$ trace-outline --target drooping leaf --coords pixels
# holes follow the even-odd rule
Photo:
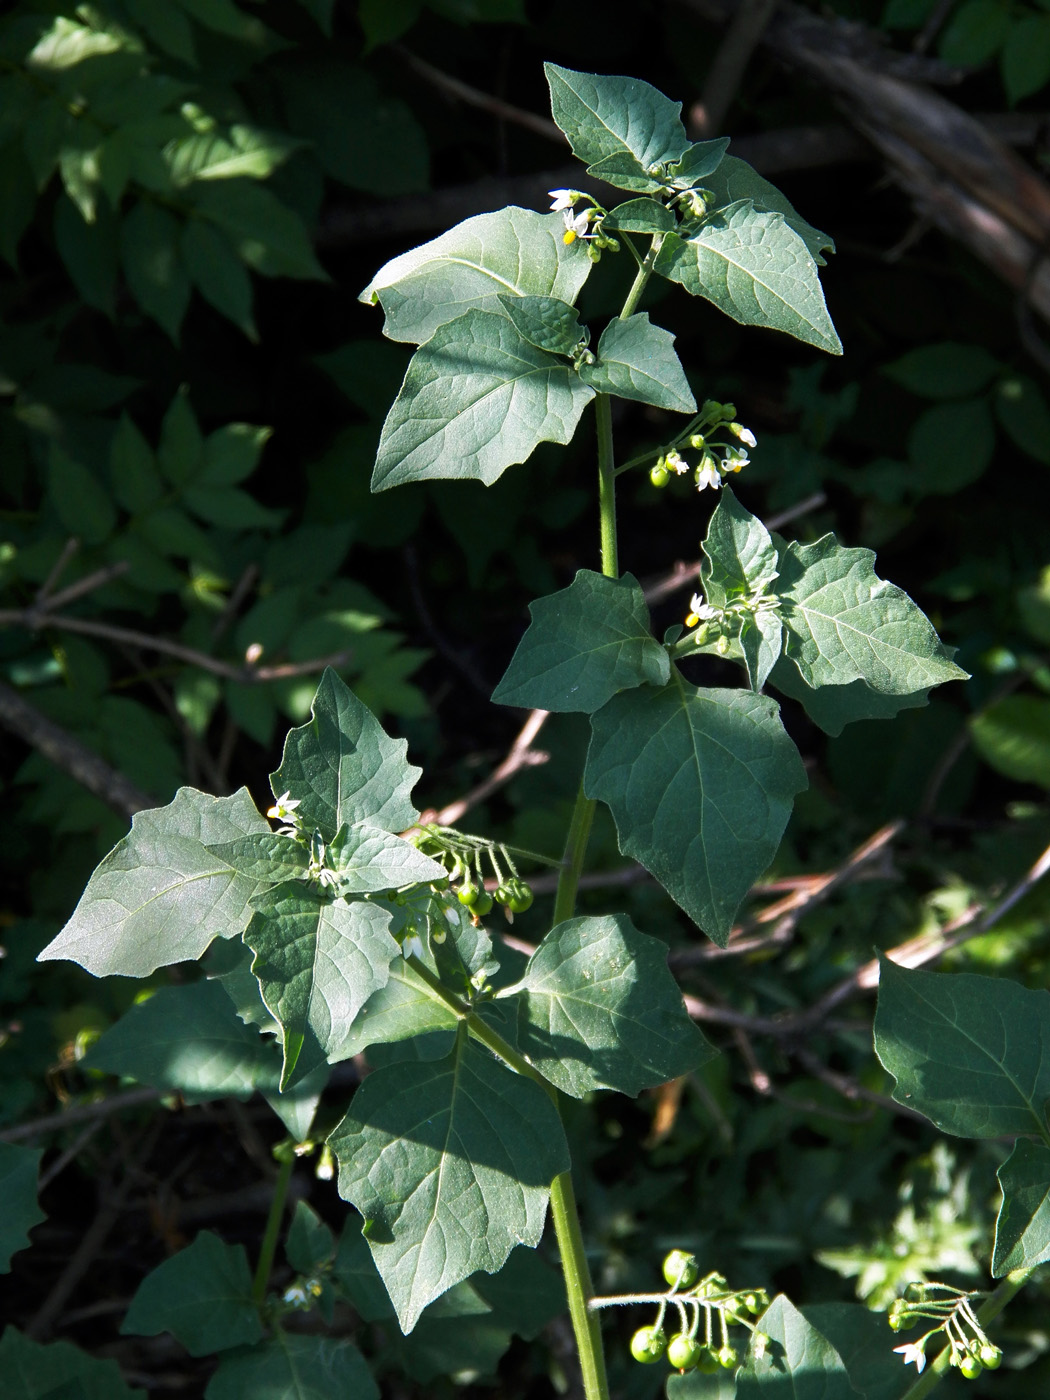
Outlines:
[[[635,78],[579,72],[547,62],[544,67],[550,89],[553,120],[567,136],[575,155],[589,166],[621,153],[633,157],[646,172],[654,165],[680,160],[690,145],[680,118],[681,104],[672,101],[650,84]]]
[[[778,1295],[757,1321],[758,1327],[770,1341],[760,1356],[751,1346],[744,1366],[737,1376],[737,1400],[858,1400],[858,1393],[853,1387],[842,1359],[830,1341],[812,1326],[784,1295]]]
[[[824,265],[823,252],[834,251],[834,242],[828,235],[815,228],[800,216],[783,194],[742,159],[727,155],[719,163],[715,171],[704,179],[704,185],[714,194],[714,208],[722,208],[742,200],[749,200],[756,210],[783,214],[787,223],[803,240],[818,266]]]
[[[458,1022],[453,1012],[430,992],[422,979],[406,961],[396,959],[389,965],[387,983],[369,998],[348,1030],[344,1046],[345,1055],[352,1056],[374,1045],[393,1043],[441,1031],[447,1033],[447,1042],[435,1057],[447,1055],[451,1049],[453,1036]]]
[[[61,1341],[43,1345],[28,1338],[11,1326],[7,1326],[0,1341],[0,1374],[4,1376],[5,1400],[145,1400],[146,1392],[127,1388],[116,1361],[97,1359],[70,1343]]]
[[[244,1245],[228,1245],[210,1231],[201,1231],[191,1244],[160,1264],[145,1277],[135,1294],[120,1329],[122,1335],[154,1335],[168,1331],[194,1356],[258,1342],[264,1334],[259,1312],[252,1299],[252,1278]]]
[[[905,696],[950,680],[969,678],[950,658],[928,619],[904,591],[878,577],[873,570],[874,553],[868,549],[843,547],[829,533],[811,545],[789,544],[780,551],[780,576],[775,589],[781,603],[785,632],[784,651],[810,687],[849,684],[859,679],[881,693]]]
[[[490,485],[510,466],[525,461],[542,441],[570,442],[584,408],[594,396],[565,359],[541,350],[524,339],[507,316],[475,309],[439,327],[413,357],[401,389],[385,420],[372,480],[373,492],[423,479],[479,479]]]
[[[281,766],[270,778],[275,796],[287,791],[301,803],[296,812],[308,828],[315,825],[330,842],[342,826],[365,822],[392,832],[409,828],[419,815],[408,797],[422,770],[406,762],[407,741],[390,739],[374,716],[330,667],[325,671],[313,701],[311,721],[287,734]]]
[[[224,1357],[205,1390],[205,1400],[244,1400],[247,1396],[263,1397],[267,1400],[331,1400],[337,1396],[351,1397],[355,1400],[379,1400],[380,1392],[364,1357],[350,1342],[333,1340],[320,1336],[297,1335],[277,1328],[272,1339],[260,1346]]]
[[[329,848],[329,858],[340,879],[342,893],[375,893],[413,884],[439,881],[448,877],[445,867],[421,852],[407,840],[367,823],[361,823],[340,834]]]
[[[588,570],[579,570],[571,586],[530,604],[531,622],[492,698],[496,703],[561,712],[592,712],[606,703],[617,691],[644,683],[663,686],[671,676],[667,651],[652,637],[648,610],[641,588],[630,573],[613,580]]]
[[[550,1097],[537,1082],[514,1073],[472,1042],[460,1036],[450,1057],[426,1063],[405,1062],[371,1073],[357,1091],[347,1116],[328,1139],[340,1163],[338,1191],[364,1215],[366,1237],[405,1332],[412,1330],[424,1307],[474,1271],[496,1272],[516,1244],[536,1245],[542,1232],[551,1181],[569,1166],[568,1149],[558,1114]]]
[[[555,297],[499,295],[499,303],[522,337],[531,344],[552,354],[571,355],[587,334],[586,328],[580,326],[578,309]]]
[[[709,936],[724,947],[737,909],[750,886],[772,861],[789,815],[794,795],[806,787],[806,777],[797,751],[784,730],[774,700],[745,691],[693,688],[674,669],[669,684],[661,689],[646,686],[617,695],[592,717],[592,738],[587,757],[584,784],[587,795],[605,801],[612,809],[622,851],[640,861]]]
[[[551,929],[532,956],[521,981],[500,995],[519,999],[518,1046],[541,1073],[561,1090],[580,1099],[595,1089],[612,1089],[631,1095],[695,1070],[715,1053],[686,1013],[680,990],[666,965],[667,945],[638,931],[626,915],[573,918]]]
[[[264,1001],[281,1025],[284,1054],[281,1089],[326,1061],[344,1059],[343,1038],[363,1004],[386,982],[391,961],[400,955],[400,947],[389,932],[390,912],[380,904],[357,900],[329,899],[302,881],[289,881],[265,891],[255,902],[255,912],[243,940],[257,954],[251,970],[259,982]]]
[[[227,1096],[246,1099],[257,1089],[276,1092],[280,1076],[280,1054],[273,1042],[238,1019],[227,995],[217,982],[204,981],[159,989],[148,1000],[132,1007],[88,1051],[83,1064],[107,1073],[129,1076],[163,1091],[180,1093],[189,1103]]]
[[[71,959],[95,975],[147,976],[158,967],[198,958],[216,937],[237,937],[250,918],[249,901],[261,886],[257,878],[243,876],[207,847],[270,830],[243,788],[230,797],[214,798],[191,788],[181,788],[167,807],[142,811],[133,816],[131,831],[96,868],[69,922],[39,956],[40,960]]]
[[[759,210],[746,201],[726,208],[703,225],[688,239],[675,234],[666,235],[655,264],[655,270],[695,295],[703,296],[737,322],[779,330],[833,354],[840,354],[843,348],[826,309],[814,258],[803,239],[779,212]]]
[[[813,722],[830,735],[837,737],[847,724],[867,719],[889,719],[905,709],[923,707],[928,701],[928,689],[924,688],[906,695],[888,695],[872,689],[863,679],[844,685],[823,685],[815,689],[806,684],[793,660],[781,655],[770,673],[772,684],[784,694],[800,702]]]
[[[1050,1150],[1044,1142],[1037,1143],[1019,1137],[1009,1159],[999,1167],[997,1174],[1003,1194],[997,1219],[992,1265],[992,1277],[1001,1277],[1015,1269],[1032,1268],[1050,1260]]]
[[[360,301],[381,305],[385,315],[384,333],[392,339],[421,343],[428,340],[439,327],[474,308],[498,312],[501,295],[553,297],[572,305],[586,280],[592,264],[580,239],[567,246],[563,240],[565,227],[561,217],[512,206],[497,213],[479,215],[465,221],[439,237],[386,263],[360,295]]]
[[[946,974],[904,969],[883,958],[875,1023],[875,1048],[881,1062],[895,1078],[894,1098],[928,1117],[944,1132],[976,1138],[1034,1134],[1047,1135],[1047,1105],[1050,1100],[1050,993],[1028,989],[1010,980],[970,974]]]
[[[695,413],[695,400],[678,357],[673,348],[674,335],[651,324],[647,313],[641,312],[625,320],[615,319],[608,324],[599,341],[596,362],[581,364],[579,372],[582,381],[601,393],[607,393],[683,413]]]
[[[970,730],[976,750],[991,767],[1013,779],[1050,788],[1050,700],[1030,695],[1012,695],[1004,697],[970,719]]]
[[[11,1256],[30,1244],[27,1232],[46,1218],[37,1201],[37,1184],[42,1150],[29,1148],[10,1143],[0,1142],[0,1196],[4,1203],[0,1221],[0,1272],[6,1272],[10,1267]]]

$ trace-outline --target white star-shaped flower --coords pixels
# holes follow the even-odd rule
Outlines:
[[[724,456],[722,465],[724,470],[732,472],[738,472],[750,462],[747,452],[741,449],[730,449]]]
[[[697,472],[696,481],[697,490],[702,491],[709,487],[716,490],[721,486],[722,482],[714,456],[707,456]]]
[[[574,217],[572,210],[568,208],[563,211],[563,219],[567,230],[563,238],[563,242],[570,243],[577,238],[587,238],[591,211],[586,209]]]
[[[718,616],[718,610],[703,601],[702,594],[693,594],[690,604],[690,612],[700,621],[710,620]]]
[[[904,1365],[914,1363],[919,1373],[923,1372],[926,1362],[925,1354],[923,1349],[925,1338],[920,1341],[909,1343],[893,1349],[895,1353],[903,1354]]]
[[[403,957],[407,959],[413,956],[422,957],[424,952],[422,940],[418,933],[414,933],[405,937],[402,946]]]
[[[275,804],[267,811],[267,816],[273,819],[280,820],[294,819],[293,815],[301,800],[291,798],[290,791],[287,791],[275,800]]]
[[[557,189],[547,191],[552,200],[551,212],[557,212],[571,209],[574,205],[578,196],[576,191],[568,189]]]
[[[743,443],[748,447],[753,448],[757,445],[757,440],[752,432],[738,423],[734,422],[728,425],[728,429],[732,433]]]
[[[680,454],[677,450],[672,450],[666,456],[664,460],[664,465],[669,469],[680,475],[688,471],[688,463]]]

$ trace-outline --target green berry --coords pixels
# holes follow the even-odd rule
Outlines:
[[[506,903],[507,908],[513,913],[524,913],[531,907],[534,901],[534,895],[527,883],[520,879],[514,879],[508,882],[508,887],[511,891]]]
[[[513,894],[513,890],[510,880],[497,888],[494,893],[494,898],[497,903],[503,906],[508,906]]]
[[[471,913],[477,917],[485,917],[491,910],[493,906],[493,900],[491,895],[484,889],[480,889],[475,900],[471,906]]]
[[[981,1374],[984,1369],[979,1359],[968,1351],[963,1357],[959,1365],[959,1368],[963,1376],[967,1379],[975,1379]]]
[[[748,1293],[743,1299],[743,1305],[752,1315],[756,1315],[763,1310],[763,1300],[757,1293]]]
[[[993,1370],[998,1369],[1002,1360],[1002,1352],[1000,1348],[990,1343],[985,1343],[980,1347],[978,1358],[983,1368]]]
[[[459,902],[468,907],[473,906],[477,901],[480,892],[479,887],[469,880],[466,880],[457,890],[457,898]]]
[[[667,484],[670,475],[662,459],[650,469],[650,480],[653,486],[659,488],[663,488]]]
[[[671,1287],[689,1288],[695,1283],[699,1275],[699,1267],[695,1256],[680,1249],[674,1249],[667,1254],[663,1262],[662,1269],[664,1278]]]
[[[720,1349],[717,1354],[717,1358],[720,1366],[725,1369],[731,1369],[737,1366],[739,1359],[738,1351],[733,1347],[727,1344]]]
[[[689,1370],[695,1369],[702,1359],[705,1349],[698,1344],[695,1339],[685,1334],[680,1333],[672,1337],[667,1346],[667,1360],[673,1368],[683,1372]]]
[[[630,1351],[634,1359],[644,1364],[648,1364],[657,1361],[664,1351],[666,1344],[666,1336],[661,1329],[651,1326],[647,1326],[639,1329],[635,1332],[630,1342]]]

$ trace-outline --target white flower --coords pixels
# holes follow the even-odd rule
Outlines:
[[[413,933],[405,937],[402,945],[403,957],[407,959],[413,956],[422,957],[424,949],[422,941],[418,933]]]
[[[295,819],[293,815],[301,800],[291,798],[289,790],[276,799],[274,806],[268,810],[267,816],[273,819],[280,820]]]
[[[551,212],[556,212],[571,209],[576,201],[577,197],[577,192],[567,189],[548,190],[548,193],[552,199]]]
[[[584,238],[588,236],[588,232],[591,210],[587,208],[575,217],[571,209],[564,209],[563,218],[566,228],[566,232],[563,236],[563,241],[567,244],[571,244],[577,238]]]
[[[757,445],[757,440],[752,432],[735,421],[728,425],[728,430],[732,433],[743,443],[748,447],[753,448]]]
[[[705,621],[713,619],[718,616],[718,610],[704,602],[701,594],[694,594],[690,602],[690,613],[700,621]]]
[[[747,452],[741,449],[732,449],[727,451],[723,459],[722,466],[725,471],[738,472],[750,463]]]
[[[696,480],[697,491],[702,491],[709,487],[716,490],[721,486],[722,482],[717,466],[716,459],[712,456],[707,456],[697,471]]]
[[[666,456],[664,460],[664,465],[669,469],[680,475],[688,471],[688,463],[676,450],[672,450]]]
[[[926,1362],[925,1354],[923,1349],[925,1338],[915,1342],[909,1343],[893,1349],[895,1353],[901,1353],[905,1364],[915,1363],[918,1373],[923,1372]]]

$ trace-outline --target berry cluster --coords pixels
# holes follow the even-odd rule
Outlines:
[[[897,1332],[909,1329],[922,1318],[933,1320],[938,1324],[918,1339],[893,1349],[904,1357],[905,1364],[914,1363],[919,1373],[924,1369],[926,1345],[931,1338],[942,1332],[949,1347],[949,1365],[958,1369],[965,1379],[976,1379],[986,1370],[997,1370],[1002,1360],[1002,1350],[988,1339],[970,1302],[979,1295],[937,1283],[908,1284],[904,1297],[896,1300],[890,1309],[887,1320],[892,1331]]]

